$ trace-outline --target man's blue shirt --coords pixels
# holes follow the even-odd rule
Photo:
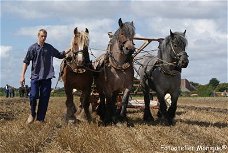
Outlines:
[[[53,56],[54,57],[61,59],[62,59],[65,57],[64,52],[60,52],[51,45],[45,42],[43,46],[41,46],[37,43],[36,43],[29,47],[29,48],[25,58],[23,62],[27,64],[28,66],[30,63],[30,61],[32,61],[31,74],[31,79],[41,80],[44,79],[49,79],[54,77]]]

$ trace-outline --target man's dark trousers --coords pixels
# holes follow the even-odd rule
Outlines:
[[[32,81],[31,79],[31,84],[30,99],[31,115],[34,117],[36,117],[36,120],[40,121],[44,121],[48,106],[49,98],[50,98],[51,86],[51,79],[45,79],[39,80],[33,79]],[[37,113],[36,114],[37,99],[39,99],[39,101]]]

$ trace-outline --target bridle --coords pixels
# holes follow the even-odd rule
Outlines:
[[[85,72],[84,65],[85,64],[79,65],[78,62],[77,57],[78,55],[82,55],[83,57],[84,50],[78,50],[80,51],[73,52],[73,53],[72,57],[67,58],[65,59],[66,61],[67,66],[69,66],[72,71],[76,73],[83,73]]]
[[[115,68],[116,69],[124,71],[124,70],[128,68],[132,65],[133,65],[133,62],[130,63],[130,61],[126,61],[124,64],[120,64],[115,58],[113,55],[113,53],[111,51],[111,46],[114,44],[111,42],[110,41],[109,46],[107,51],[107,55],[109,58],[111,66]],[[120,41],[117,40],[118,45],[120,52],[118,53],[123,54],[125,54],[126,57],[128,55],[124,53],[124,49],[123,49],[125,44],[126,44],[127,41],[131,41],[128,39],[127,40],[122,42],[121,44]]]
[[[181,53],[176,53],[178,52],[174,49],[173,44],[173,43],[174,42],[170,41],[170,47],[171,49],[170,54],[171,58],[175,60],[174,62],[168,62],[163,59],[158,59],[158,61],[162,62],[162,64],[158,64],[162,72],[168,75],[174,76],[181,72],[181,67],[179,66],[179,62],[182,58],[186,56],[187,57],[188,57],[187,52],[186,54],[185,50],[180,52]],[[170,69],[170,67],[169,66],[175,67],[173,68],[175,69]]]
[[[176,65],[178,62],[181,58],[181,57],[186,56],[188,57],[187,52],[186,54],[185,50],[180,52],[181,53],[177,53],[174,48],[173,45],[172,41],[170,42],[171,50],[174,54],[174,58],[176,61]]]

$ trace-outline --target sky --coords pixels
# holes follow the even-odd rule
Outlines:
[[[92,60],[105,52],[109,39],[107,32],[115,32],[118,28],[118,19],[121,18],[123,22],[133,21],[136,29],[136,36],[140,37],[155,38],[163,38],[169,35],[170,28],[174,32],[183,32],[186,30],[186,36],[188,43],[186,50],[189,56],[189,63],[188,67],[182,70],[182,78],[191,81],[202,84],[207,84],[211,78],[217,78],[222,83],[228,83],[228,70],[227,55],[228,51],[227,44],[227,0],[219,1],[170,1],[165,0],[149,1],[92,1],[21,1],[15,1],[9,0],[7,1],[1,1],[1,34],[0,63],[1,69],[0,78],[1,76],[0,88],[8,84],[18,88],[20,86],[19,82],[21,75],[23,60],[30,46],[37,42],[37,33],[39,29],[44,28],[48,31],[48,36],[46,42],[51,44],[60,51],[64,51],[70,47],[70,43],[73,36],[73,31],[75,27],[83,30],[88,27],[90,36],[90,48],[95,57],[91,56]],[[54,58],[55,77],[52,82],[53,88],[56,84],[61,60]],[[144,50],[156,50],[151,52],[156,56],[157,42],[153,42]],[[31,65],[29,65],[26,74],[26,84],[30,84]],[[138,40],[136,44],[137,49],[143,42]],[[57,87],[64,87],[61,83]]]

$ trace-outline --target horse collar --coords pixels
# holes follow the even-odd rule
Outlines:
[[[109,54],[110,56],[109,55],[109,60],[110,66],[112,66],[114,68],[118,70],[124,71],[129,68],[132,64],[128,62],[121,65],[118,63],[118,60],[117,62],[113,56]]]
[[[181,73],[181,70],[174,69],[172,70],[165,69],[163,66],[160,66],[160,70],[163,74],[172,76],[176,76],[177,74]]]

